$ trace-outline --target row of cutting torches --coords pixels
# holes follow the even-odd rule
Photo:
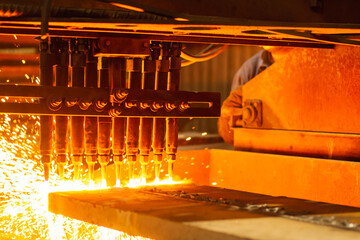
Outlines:
[[[146,182],[146,169],[149,162],[149,156],[151,149],[153,150],[155,169],[155,180],[159,180],[160,172],[160,165],[163,159],[163,153],[166,149],[168,165],[168,177],[172,179],[173,164],[176,158],[178,135],[178,122],[176,118],[114,117],[70,116],[70,122],[67,116],[55,116],[55,127],[53,116],[40,116],[40,145],[41,157],[44,168],[45,180],[49,180],[49,171],[53,149],[53,128],[55,128],[55,153],[60,179],[64,178],[64,167],[67,161],[68,138],[68,128],[70,128],[70,152],[71,160],[74,166],[74,179],[79,181],[82,161],[85,156],[88,167],[89,179],[94,181],[94,167],[98,160],[102,170],[102,178],[106,180],[106,168],[110,161],[111,152],[116,169],[116,184],[120,185],[121,165],[126,157],[129,168],[129,175],[130,183],[134,178],[134,164],[139,156],[142,168],[142,179]],[[155,43],[150,45],[151,55],[145,58],[105,57],[98,58],[93,56],[93,45],[91,40],[79,39],[64,40],[60,38],[52,38],[51,43],[47,40],[41,40],[40,47],[40,73],[41,85],[52,86],[88,87],[97,88],[119,88],[169,90],[178,90],[179,85],[181,62],[180,54],[182,49],[179,43]]]

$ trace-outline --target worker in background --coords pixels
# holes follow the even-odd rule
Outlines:
[[[221,137],[229,144],[233,145],[233,131],[231,128],[231,116],[242,115],[242,86],[259,74],[271,65],[289,52],[293,48],[287,47],[264,47],[264,49],[256,54],[245,62],[241,67],[236,73],[233,79],[231,88],[231,92],[229,96],[223,103],[221,110],[221,115],[218,122],[218,131]]]

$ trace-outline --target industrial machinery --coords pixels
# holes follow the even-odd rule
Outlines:
[[[9,3],[0,0],[0,34],[35,36],[39,43],[40,65],[40,85],[1,84],[0,96],[7,97],[8,101],[0,103],[0,113],[40,115],[40,150],[45,179],[48,180],[51,161],[56,161],[59,177],[63,178],[68,154],[74,167],[73,180],[81,180],[82,165],[87,165],[89,181],[95,181],[94,174],[99,164],[103,181],[107,179],[109,162],[113,163],[117,187],[126,184],[120,170],[126,161],[130,184],[135,180],[135,164],[140,161],[142,182],[149,180],[148,165],[153,159],[155,183],[160,181],[160,165],[166,161],[168,177],[172,181],[175,162],[182,161],[177,159],[178,137],[178,118],[207,118],[220,116],[220,93],[179,91],[181,67],[216,56],[229,45],[284,46],[294,48],[288,55],[243,86],[242,114],[233,118],[234,147],[239,151],[223,153],[213,152],[218,159],[226,156],[232,164],[221,166],[229,172],[224,182],[241,182],[247,175],[237,176],[235,161],[241,162],[250,155],[269,159],[269,154],[275,159],[298,159],[299,166],[309,162],[308,158],[358,161],[360,154],[358,146],[360,127],[357,117],[360,112],[355,100],[359,97],[359,52],[360,21],[357,11],[359,3],[352,1],[296,1],[292,4],[281,1],[220,1],[150,1],[97,0],[77,3],[70,1],[31,1],[20,0]],[[315,215],[349,212],[356,213],[359,209],[333,205],[329,208],[296,200],[272,199],[263,195],[239,193],[207,187],[198,188],[181,185],[175,189],[146,189],[141,190],[115,189],[85,193],[51,193],[49,207],[51,211],[119,230],[127,230],[131,233],[166,239],[173,230],[175,239],[181,239],[181,231],[188,231],[187,238],[239,239],[245,237],[263,238],[272,227],[268,225],[263,235],[247,235],[243,232],[223,231],[224,223],[213,222],[202,225],[200,221],[229,220],[240,218],[260,218],[267,214],[339,227],[358,230],[359,219],[355,217],[355,223],[346,225],[338,221],[334,224],[301,217],[307,211]],[[183,45],[194,44],[212,44],[196,57],[184,52]],[[136,200],[140,195],[158,208],[156,213],[145,207],[136,209],[145,202]],[[139,213],[131,215],[135,220],[129,222],[119,205]],[[96,208],[91,210],[100,201],[108,219],[102,218]],[[134,204],[111,204],[125,195]],[[179,205],[193,210],[195,220],[189,219]],[[322,201],[328,200],[287,193],[286,196]],[[358,199],[353,204],[337,199],[329,202],[360,207]],[[358,232],[337,233],[348,238],[359,237]],[[341,161],[341,166],[348,170],[353,168],[353,162]],[[149,232],[150,228],[163,224],[158,233]],[[228,214],[228,209],[252,212]],[[169,216],[165,209],[171,209],[177,214]],[[77,208],[91,209],[78,214]],[[120,211],[113,219],[110,215],[113,211]],[[201,218],[206,211],[212,212],[209,216]],[[285,176],[294,173],[285,168]],[[83,204],[84,198],[88,198],[89,205]],[[322,234],[331,234],[325,229],[321,229]],[[255,163],[250,163],[248,170],[254,168]],[[162,220],[149,224],[154,218]],[[244,204],[248,200],[257,205]],[[232,221],[228,226],[237,227]],[[291,211],[282,210],[290,206]],[[196,202],[187,204],[188,199]],[[11,101],[20,98],[25,101]],[[168,195],[176,198],[173,202]],[[271,194],[254,190],[258,193]]]

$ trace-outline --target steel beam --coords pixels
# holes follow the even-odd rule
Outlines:
[[[198,93],[194,92],[178,91],[127,89],[115,89],[111,95],[109,90],[92,88],[66,87],[30,86],[20,86],[2,85],[0,88],[0,96],[17,97],[22,97],[46,99],[46,101],[36,101],[33,103],[14,103],[10,102],[0,103],[0,112],[7,113],[17,113],[47,115],[69,115],[100,116],[110,116],[109,112],[113,109],[118,114],[113,117],[127,116],[172,117],[218,117],[220,114],[220,93],[202,92]],[[145,108],[140,107],[142,103],[146,103],[150,106],[157,103],[163,106],[167,103],[175,104],[175,109],[169,110],[163,107],[154,112],[151,107]],[[111,102],[118,103],[113,106],[107,104],[103,109],[98,109],[95,103],[99,100],[105,100],[107,103]],[[189,103],[190,108],[183,110],[181,107],[183,102]],[[87,109],[79,107],[82,103],[91,104]],[[124,99],[119,99],[119,93],[126,93]],[[56,102],[56,108],[51,107]]]

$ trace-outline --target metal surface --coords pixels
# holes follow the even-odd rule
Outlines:
[[[214,145],[219,149],[220,145],[207,143],[201,146],[186,147],[186,149],[200,149],[198,150],[181,150],[183,147],[177,152],[177,160],[174,165],[174,180],[179,181],[185,179],[197,184],[208,185],[236,190],[275,196],[282,196],[330,203],[351,206],[360,207],[360,193],[358,190],[360,186],[358,179],[360,179],[360,162],[341,160],[331,160],[312,157],[287,156],[282,155],[229,150],[211,149]],[[110,186],[115,186],[115,166],[110,164],[108,172],[109,174],[107,181]],[[160,179],[167,179],[167,164],[162,164],[160,175]],[[122,173],[123,182],[127,184],[128,173],[125,168]],[[154,181],[154,172],[149,170],[148,181]],[[155,163],[149,162],[149,169],[152,169]],[[135,166],[140,169],[140,162]],[[152,152],[149,157],[153,158]],[[205,147],[210,149],[203,149]],[[140,170],[136,173],[139,174]]]
[[[263,104],[263,123],[261,128],[268,129],[280,129],[310,131],[347,133],[360,133],[360,124],[356,116],[360,116],[360,108],[356,103],[360,94],[360,63],[359,58],[360,48],[356,47],[352,47],[338,46],[335,50],[305,49],[294,49],[249,82],[243,86],[243,97],[245,102],[248,99],[260,99]]]
[[[360,207],[359,186],[360,163],[356,162],[341,160],[331,160],[316,158],[260,153],[237,151],[215,150],[209,150],[204,156],[208,155],[209,174],[208,183],[202,179],[202,183],[209,184],[215,184],[219,187],[223,187],[243,191],[265,194],[275,196],[282,196],[346,205],[351,206]],[[198,168],[204,167],[200,172],[206,173],[207,161],[204,165],[197,166],[197,162],[201,162],[201,156],[196,156],[193,160]],[[191,155],[186,155],[188,159],[182,158],[185,163],[191,164]],[[189,174],[181,175],[185,178],[194,175],[189,170]]]
[[[293,49],[288,54],[284,54],[272,65],[243,86],[243,98],[245,102],[252,99],[260,99],[262,103],[262,125],[245,126],[251,128],[258,128],[263,130],[234,128],[235,148],[251,151],[329,158],[358,160],[360,155],[358,148],[358,139],[360,131],[360,125],[357,118],[360,114],[360,109],[356,103],[360,94],[360,82],[359,47],[352,47],[338,46],[335,50],[303,49]]]
[[[345,159],[358,161],[360,154],[359,146],[360,142],[360,134],[354,134],[328,133],[321,132],[297,131],[282,130],[263,129],[234,128],[234,145],[236,149],[246,151],[265,152],[278,154],[293,155],[327,158],[330,159]]]
[[[114,189],[91,191],[49,193],[49,211],[88,222],[138,235],[159,239],[188,239],[192,238],[221,239],[263,239],[267,238],[276,239],[315,239],[325,237],[329,239],[333,238],[350,239],[360,237],[360,233],[355,231],[344,231],[343,229],[357,230],[359,226],[359,209],[348,207],[281,197],[275,197],[212,187],[193,185],[176,185],[166,186],[149,187],[134,189]],[[331,221],[320,221],[330,214],[338,216]],[[261,219],[263,223],[259,233],[259,224],[255,223]],[[301,217],[301,221],[310,223],[297,222],[289,219],[296,219]],[[285,226],[278,229],[278,220]],[[243,222],[253,223],[244,227]],[[325,227],[320,225],[327,225],[334,228]],[[297,234],[287,235],[293,231]],[[275,227],[280,231],[274,231]],[[254,232],[258,233],[256,238]],[[339,224],[334,224],[337,220]]]

